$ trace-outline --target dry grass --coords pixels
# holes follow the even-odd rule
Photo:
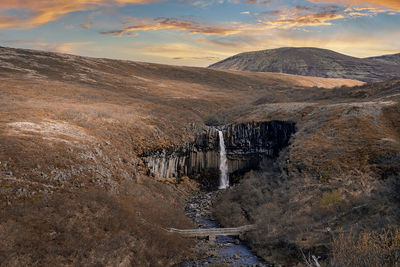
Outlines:
[[[342,199],[338,190],[334,190],[333,192],[324,192],[320,202],[320,208],[328,210],[336,209],[334,208],[338,207],[341,203]]]
[[[4,64],[0,71],[0,126],[1,170],[14,180],[41,183],[45,186],[86,186],[93,183],[118,192],[118,184],[121,180],[128,179],[144,168],[138,156],[146,151],[175,146],[192,139],[196,129],[203,126],[204,120],[219,110],[248,105],[261,96],[282,95],[295,91],[298,97],[306,92],[316,92],[323,89],[302,87],[303,80],[310,82],[313,78],[287,75],[222,71],[198,68],[176,67],[162,65],[86,58],[32,51],[1,48],[1,59]],[[336,84],[341,81],[325,80]],[[9,198],[2,200],[8,202]]]
[[[243,195],[232,194],[229,201],[220,202],[229,208],[220,209],[239,223],[247,220],[260,222],[266,230],[251,238],[251,245],[259,250],[261,255],[272,258],[270,244],[274,244],[292,253],[298,244],[299,233],[307,231],[309,225],[325,227],[335,214],[328,210],[325,220],[318,214],[311,204],[318,208],[323,189],[328,191],[339,190],[345,204],[352,198],[362,203],[364,193],[379,189],[370,173],[393,179],[397,172],[398,163],[393,160],[399,152],[397,111],[384,104],[388,122],[382,123],[379,103],[360,107],[356,105],[335,104],[348,101],[358,102],[360,94],[367,98],[374,94],[385,97],[393,93],[393,85],[385,87],[385,92],[366,87],[326,89],[302,86],[305,80],[310,86],[321,80],[276,74],[236,72],[87,58],[31,51],[0,48],[0,187],[2,260],[8,265],[63,265],[108,264],[112,261],[129,264],[165,266],[180,259],[172,255],[186,253],[187,243],[141,225],[135,216],[137,210],[152,224],[161,227],[189,227],[182,209],[182,196],[174,186],[152,181],[142,175],[146,170],[138,156],[145,151],[175,146],[191,140],[207,118],[213,123],[247,120],[290,119],[298,123],[299,130],[286,157],[282,156],[282,173],[294,179],[251,179],[238,191]],[[313,240],[305,242],[312,248],[324,241],[324,236],[315,235]],[[53,228],[57,228],[63,239],[50,239]],[[80,237],[86,242],[82,249],[78,246]],[[97,194],[84,196],[93,189]],[[345,205],[337,212],[344,212]],[[149,259],[149,252],[155,256]],[[376,102],[388,101],[371,99]]]
[[[400,89],[400,82],[389,82],[378,85],[368,85],[355,89],[356,93],[367,96],[363,102],[359,103],[353,98],[351,89],[338,89],[331,92],[326,102],[311,98],[309,103],[278,104],[264,103],[249,108],[240,114],[237,119],[246,121],[251,118],[261,121],[270,118],[278,119],[290,118],[297,122],[298,130],[287,150],[283,151],[275,165],[267,164],[261,172],[249,173],[237,188],[221,196],[216,205],[215,215],[225,226],[236,226],[249,223],[259,224],[258,230],[245,236],[246,241],[258,254],[268,261],[290,265],[302,261],[301,250],[322,257],[322,262],[328,262],[331,245],[331,236],[326,228],[336,232],[343,228],[347,231],[356,223],[363,227],[379,231],[386,226],[395,225],[400,217],[398,196],[399,191],[398,178],[400,173],[399,108],[397,93]],[[338,102],[334,103],[337,96]],[[390,94],[396,95],[390,98]]]
[[[160,209],[160,205],[152,201],[148,201],[145,205],[152,206],[153,212],[146,212],[144,208],[136,208],[145,204],[132,197],[112,196],[101,190],[90,190],[69,194],[62,192],[27,203],[16,205],[2,210],[0,218],[0,258],[1,266],[69,266],[73,265],[96,266],[116,265],[121,266],[168,266],[181,261],[188,255],[192,241],[175,236],[164,231],[161,227],[173,221],[175,225],[184,226],[187,222],[171,208]]]
[[[398,227],[391,227],[393,228],[384,229],[380,231],[353,231],[353,233],[342,233],[334,238],[332,245],[332,252],[333,256],[331,263],[332,266],[358,266],[363,267],[398,266],[400,263],[400,231]]]

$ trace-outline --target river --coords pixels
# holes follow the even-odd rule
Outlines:
[[[205,239],[199,240],[199,243],[196,249],[197,254],[201,254],[199,259],[188,260],[177,266],[183,267],[212,266],[253,266],[251,267],[269,266],[269,265],[256,256],[245,244],[235,237],[225,236],[218,236],[215,242]],[[188,200],[186,208],[187,216],[191,218],[199,228],[216,228],[220,227],[218,223],[212,219],[211,210],[212,200],[218,192],[199,192],[191,196]]]

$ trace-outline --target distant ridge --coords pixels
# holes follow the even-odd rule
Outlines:
[[[400,65],[400,53],[391,55],[386,55],[380,56],[367,58],[367,59],[380,61],[381,62],[392,64],[395,64]]]
[[[330,78],[342,78],[359,80],[367,82],[383,81],[400,76],[400,54],[388,55],[378,57],[364,58],[358,58],[349,56],[325,49],[307,47],[301,48],[286,47],[282,48],[242,53],[216,63],[209,66],[209,68],[238,70],[256,72],[272,72]]]

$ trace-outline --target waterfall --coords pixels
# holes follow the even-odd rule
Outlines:
[[[222,131],[218,130],[219,136],[220,156],[220,164],[219,166],[220,172],[219,189],[227,189],[229,186],[228,170],[227,163],[226,152],[224,140]]]

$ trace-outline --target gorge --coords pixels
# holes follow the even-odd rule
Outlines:
[[[263,158],[267,157],[272,159],[277,157],[280,150],[287,146],[291,135],[295,133],[296,129],[295,123],[282,121],[270,121],[266,122],[254,122],[213,127],[206,126],[201,133],[197,135],[193,143],[187,143],[182,147],[175,147],[146,153],[141,157],[148,170],[148,174],[154,177],[163,178],[175,178],[178,180],[185,175],[191,178],[201,178],[203,183],[208,189],[216,188],[218,184],[219,171],[222,168],[221,172],[222,176],[227,175],[233,175],[240,174],[252,169],[257,169],[260,162]],[[227,171],[220,165],[220,145],[221,136],[225,140],[227,167]],[[220,188],[227,188],[230,184],[222,183]],[[223,177],[224,181],[228,178]]]

